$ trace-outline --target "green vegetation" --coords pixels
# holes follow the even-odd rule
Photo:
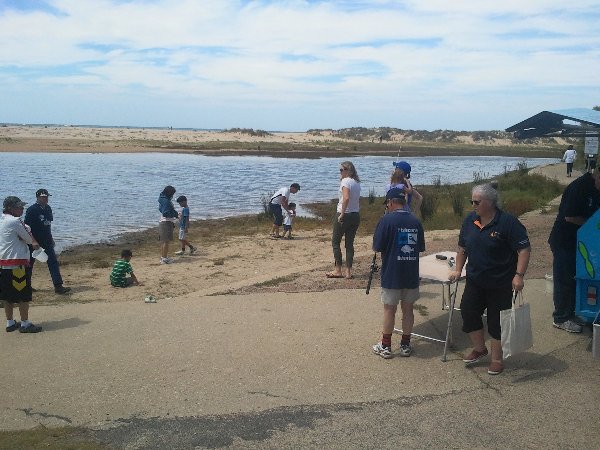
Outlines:
[[[437,183],[431,186],[419,187],[419,191],[423,196],[423,202],[421,206],[421,219],[426,230],[447,229],[459,229],[465,216],[473,209],[470,203],[471,189],[474,185],[492,181],[479,174],[475,174],[475,182],[453,185],[442,185]],[[507,172],[495,179],[498,183],[502,209],[516,216],[532,210],[543,208],[549,201],[562,193],[563,187],[555,180],[551,180],[541,175],[529,175],[526,166],[519,165],[515,171]],[[379,197],[372,204],[369,198],[361,198],[361,225],[359,229],[359,234],[371,234],[384,211],[383,198]],[[322,222],[330,223],[334,220],[336,200],[330,202],[313,204],[308,206],[312,213],[319,217]],[[312,222],[320,219],[306,219]]]

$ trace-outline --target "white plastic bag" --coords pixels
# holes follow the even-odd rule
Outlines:
[[[525,351],[533,346],[533,342],[529,304],[523,302],[522,292],[517,293],[515,292],[513,296],[512,308],[500,311],[501,341],[504,359]]]

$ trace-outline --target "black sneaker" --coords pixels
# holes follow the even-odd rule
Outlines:
[[[22,333],[37,333],[42,331],[42,327],[41,326],[37,326],[32,323],[31,323],[26,327],[22,327],[24,326],[19,327],[19,332]]]
[[[62,286],[57,286],[59,287],[55,287],[55,293],[60,294],[66,294],[70,292],[71,290],[71,288]]]
[[[20,326],[20,322],[15,321],[13,325],[9,326],[6,327],[6,332],[12,332],[17,330]]]

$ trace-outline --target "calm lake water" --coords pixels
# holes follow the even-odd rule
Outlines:
[[[182,194],[187,196],[193,219],[227,217],[261,211],[261,195],[270,193],[293,182],[299,182],[302,190],[291,199],[299,205],[298,212],[302,214],[302,204],[337,198],[340,158],[300,159],[245,156],[211,156],[151,153],[135,154],[5,153],[0,153],[0,196],[16,195],[28,203],[35,202],[35,191],[43,186],[52,194],[50,201],[54,214],[53,233],[59,250],[78,244],[106,241],[122,233],[152,227],[158,223],[159,216],[157,198],[165,185],[174,185],[177,190],[175,197]],[[477,173],[486,176],[494,176],[514,168],[523,158],[489,157],[414,157],[404,159],[412,165],[411,179],[416,186],[433,183],[437,175],[444,184],[472,181]],[[373,156],[352,158],[361,179],[363,196],[368,196],[369,190],[374,189],[377,195],[382,195],[392,170],[394,158]],[[557,162],[554,158],[525,159],[529,167]]]

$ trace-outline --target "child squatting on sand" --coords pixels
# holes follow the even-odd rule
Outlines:
[[[130,249],[126,249],[121,252],[121,258],[115,262],[110,276],[110,282],[113,287],[128,287],[132,285],[141,285],[133,272],[132,266],[129,264],[132,257],[132,253]],[[126,277],[128,273],[131,277]]]
[[[189,254],[192,255],[197,249],[187,240],[187,236],[189,228],[190,213],[188,205],[186,196],[180,195],[176,200],[178,204],[182,207],[179,217],[179,238],[181,245],[181,250],[174,254],[180,256],[184,254],[186,246],[190,247]]]

